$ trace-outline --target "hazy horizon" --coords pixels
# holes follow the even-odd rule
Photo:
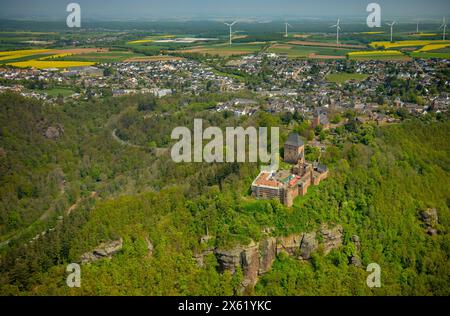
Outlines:
[[[125,3],[119,0],[98,0],[94,1],[82,0],[69,1],[51,0],[20,0],[10,1],[0,0],[2,8],[0,18],[5,19],[11,19],[64,20],[67,15],[65,9],[68,3],[73,2],[80,3],[82,10],[82,14],[85,19],[116,20],[140,20],[145,19],[162,20],[185,19],[222,19],[232,17],[254,19],[288,19],[302,17],[328,18],[337,16],[346,17],[367,17],[366,6],[372,2],[378,2],[382,7],[382,13],[384,17],[412,18],[410,17],[435,18],[450,14],[450,0],[433,0],[429,1],[417,0],[381,0],[375,1],[349,0],[345,1],[339,0],[324,0],[320,1],[302,0],[280,0],[276,2],[264,0],[234,0],[222,1],[200,0],[130,0]]]

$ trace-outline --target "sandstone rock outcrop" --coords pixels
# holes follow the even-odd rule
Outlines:
[[[356,267],[361,268],[363,267],[361,260],[358,256],[354,255],[350,257],[349,262],[352,265]]]
[[[338,225],[331,229],[329,229],[327,225],[322,225],[320,231],[321,234],[323,239],[324,249],[324,253],[327,254],[333,249],[337,249],[338,248],[342,245],[343,237],[343,230],[342,226]]]
[[[241,254],[243,250],[244,249],[240,246],[230,250],[216,250],[215,253],[219,263],[219,268],[220,272],[228,271],[232,273],[233,275],[237,270],[237,269],[241,264]]]
[[[351,239],[353,243],[355,246],[355,253],[352,254],[349,258],[349,264],[361,268],[363,267],[360,257],[361,249],[361,244],[359,236],[355,235],[353,235]]]
[[[253,287],[257,283],[259,272],[260,255],[259,254],[259,245],[252,242],[250,245],[243,249],[241,256],[241,264],[244,276],[243,287],[245,288],[249,287]]]
[[[438,233],[437,229],[438,221],[438,217],[437,210],[435,209],[431,209],[431,208],[424,211],[422,211],[421,214],[422,222],[423,220],[426,230],[427,234],[431,235],[431,236],[439,234]]]
[[[112,256],[122,250],[123,246],[123,239],[121,238],[122,239],[102,243],[92,251],[84,253],[81,257],[81,263],[83,264],[87,264],[105,258],[112,258]]]
[[[249,245],[244,247],[240,246],[234,248],[230,250],[216,250],[215,252],[217,259],[219,263],[219,268],[221,272],[228,271],[232,274],[236,273],[237,269],[241,268],[244,278],[242,285],[244,288],[253,287],[256,283],[258,278],[260,257],[259,252],[259,245],[253,242],[252,241]]]
[[[263,274],[269,272],[276,257],[277,253],[277,240],[275,237],[271,237],[264,240],[260,242],[260,250],[259,248],[260,254],[259,267],[258,274]]]
[[[356,250],[357,253],[359,254],[361,251],[361,246],[360,237],[356,235],[353,235],[352,238],[352,242],[354,243]]]
[[[283,251],[287,253],[289,255],[298,257],[299,253],[299,250],[302,242],[303,236],[303,234],[296,234],[285,237],[282,237],[278,238],[277,253],[277,254]]]
[[[148,252],[148,256],[151,257],[153,255],[154,249],[153,243],[151,241],[147,236],[146,238],[147,248]]]
[[[311,253],[316,250],[318,246],[318,242],[316,238],[316,234],[317,233],[314,232],[310,233],[304,234],[300,248],[301,253],[300,255],[300,259],[307,260],[311,258]]]
[[[64,134],[64,130],[63,126],[59,125],[53,126],[49,126],[44,133],[44,136],[48,139],[54,140],[58,139]]]
[[[229,271],[232,275],[241,268],[244,278],[242,284],[243,290],[253,287],[257,282],[259,276],[269,272],[277,255],[283,252],[297,259],[304,260],[309,260],[312,253],[318,249],[319,243],[316,231],[308,233],[295,234],[284,237],[268,237],[262,240],[258,243],[252,242],[246,246],[237,246],[231,249],[219,249],[209,248],[194,256],[199,266],[204,266],[204,257],[209,254],[214,254],[219,264],[219,272]],[[341,226],[337,226],[330,229],[326,226],[322,226],[319,232],[322,236],[324,249],[326,253],[341,246],[343,241],[343,230]]]
[[[208,248],[207,250],[203,251],[200,253],[195,254],[194,257],[197,262],[197,265],[200,267],[204,267],[205,263],[204,262],[205,255],[206,256],[210,254],[214,254],[215,253],[215,249],[213,248]]]

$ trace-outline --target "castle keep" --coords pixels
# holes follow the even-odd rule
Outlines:
[[[269,172],[265,171],[261,172],[252,184],[252,195],[258,199],[279,199],[286,207],[292,207],[295,197],[306,195],[308,188],[312,185],[317,185],[328,176],[328,168],[317,163],[310,163],[305,161],[305,152],[304,143],[298,134],[291,134],[285,144],[284,149],[284,158],[285,162],[292,164],[291,170],[282,170]]]

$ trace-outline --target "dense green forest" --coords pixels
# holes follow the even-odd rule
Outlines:
[[[331,142],[321,160],[331,168],[331,176],[288,209],[276,201],[256,201],[250,197],[249,187],[258,170],[258,164],[174,164],[166,154],[156,154],[154,148],[169,148],[168,135],[173,127],[192,124],[194,118],[204,118],[208,124],[220,126],[235,125],[282,126],[282,142],[291,130],[308,134],[304,118],[263,113],[250,118],[236,118],[226,113],[207,111],[214,102],[227,100],[231,95],[185,98],[176,96],[161,100],[138,96],[55,105],[23,98],[14,94],[2,94],[0,98],[0,225],[0,295],[238,295],[243,273],[219,273],[217,259],[209,254],[203,267],[197,265],[193,256],[206,246],[198,241],[208,232],[213,238],[207,242],[211,246],[227,249],[237,245],[261,240],[265,235],[280,236],[309,231],[325,223],[341,224],[344,230],[344,245],[326,256],[318,250],[309,261],[300,261],[281,254],[276,259],[271,271],[262,276],[250,295],[449,295],[449,207],[450,125],[447,116],[428,115],[421,118],[406,117],[401,123],[382,127],[350,122],[335,135],[324,134]],[[82,267],[82,288],[70,289],[65,284],[67,263],[80,262],[80,256],[103,242],[123,238],[123,249],[110,260],[101,260]],[[382,288],[372,289],[366,287],[366,269],[350,265],[348,259],[355,251],[351,238],[357,234],[361,241],[361,260],[364,267],[375,261],[382,267]],[[419,214],[428,208],[436,209],[439,217],[438,234],[429,236]],[[112,136],[115,129],[119,138],[136,146],[120,143]],[[148,247],[149,239],[153,247],[150,255]]]

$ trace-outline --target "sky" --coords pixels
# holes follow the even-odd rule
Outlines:
[[[445,15],[450,17],[450,0],[123,0],[122,0],[0,0],[0,18],[45,18],[53,20],[65,19],[67,15],[65,8],[71,2],[79,3],[85,18],[117,19],[127,20],[148,18],[157,19],[190,18],[209,18],[232,17],[267,18],[351,16],[367,16],[366,8],[369,3],[374,2],[381,4],[383,15],[387,17],[441,17]]]

